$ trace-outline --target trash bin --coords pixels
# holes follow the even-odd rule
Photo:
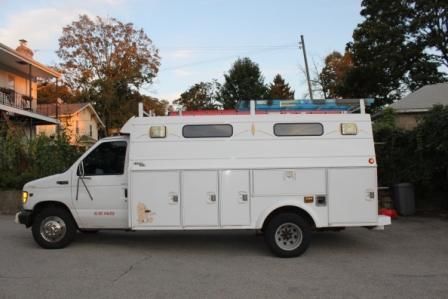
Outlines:
[[[403,216],[410,216],[415,214],[415,205],[414,188],[411,183],[401,183],[393,185],[393,191],[394,196],[393,198],[394,206],[398,213]]]

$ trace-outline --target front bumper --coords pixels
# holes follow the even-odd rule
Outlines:
[[[24,224],[27,228],[31,226],[32,224],[32,215],[33,217],[32,211],[28,210],[22,210],[15,214],[15,222],[19,224]]]

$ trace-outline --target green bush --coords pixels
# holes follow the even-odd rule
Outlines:
[[[77,149],[69,144],[67,136],[62,135],[57,138],[50,138],[44,135],[40,135],[30,140],[19,134],[13,130],[8,130],[3,128],[0,132],[0,189],[21,189],[24,184],[31,180],[58,173],[65,171],[81,154]]]
[[[423,118],[415,129],[411,131],[407,131],[397,128],[395,124],[393,111],[389,110],[385,110],[383,114],[383,118],[375,123],[373,128],[376,145],[376,152],[378,163],[378,169],[379,185],[384,186],[391,186],[394,184],[402,182],[410,182],[414,184],[417,194],[424,194],[424,196],[429,197],[433,194],[448,191],[448,106],[439,106],[433,107]]]
[[[418,170],[418,182],[429,189],[435,189],[443,191],[448,191],[448,106],[437,105],[427,114],[419,124],[415,131],[417,143],[416,152],[420,167]]]

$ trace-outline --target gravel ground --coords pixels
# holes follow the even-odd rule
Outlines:
[[[88,235],[78,234],[76,241],[67,248],[60,250],[45,250],[38,247],[33,241],[30,230],[21,225],[13,224],[13,216],[0,216],[0,298],[238,298],[307,298],[311,297],[354,298],[402,297],[411,298],[448,298],[448,221],[434,218],[401,218],[383,231],[370,231],[360,228],[348,229],[342,232],[323,232],[314,234],[311,246],[301,258],[283,259],[271,256],[264,243],[263,238],[247,231],[197,232],[132,232],[106,231]]]

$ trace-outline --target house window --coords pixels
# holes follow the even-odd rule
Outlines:
[[[92,137],[93,135],[92,125],[89,125],[89,136]]]
[[[319,123],[279,123],[274,125],[274,134],[277,136],[319,136],[323,135],[323,125]]]
[[[79,134],[79,123],[80,122],[76,121],[76,134]]]
[[[233,134],[233,126],[226,124],[214,124],[210,125],[185,125],[182,131],[184,138],[208,138],[227,137],[231,137]]]

